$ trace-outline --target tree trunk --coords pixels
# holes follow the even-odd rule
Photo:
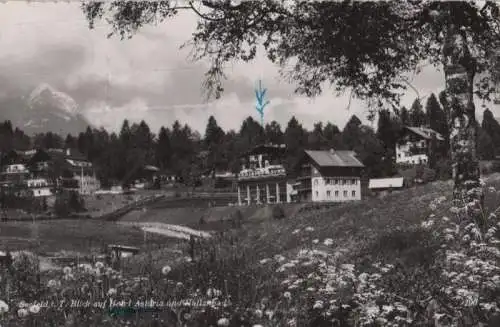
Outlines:
[[[453,195],[456,205],[465,206],[472,210],[471,214],[475,218],[479,218],[483,204],[483,195],[480,183],[480,171],[477,153],[478,124],[475,118],[475,108],[473,100],[473,81],[476,69],[474,59],[469,50],[465,33],[453,25],[448,27],[443,48],[443,63],[445,75],[446,89],[445,89],[448,105],[450,133],[450,149],[454,186]]]

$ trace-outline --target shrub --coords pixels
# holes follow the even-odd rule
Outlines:
[[[243,219],[243,215],[240,209],[237,209],[232,215],[231,220],[233,228],[240,228],[242,224]]]
[[[273,219],[281,219],[285,218],[285,213],[283,207],[280,205],[274,205],[272,211],[272,215]]]

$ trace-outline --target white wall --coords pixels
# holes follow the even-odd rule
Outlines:
[[[48,183],[46,179],[42,178],[37,178],[39,179],[30,179],[26,181],[28,187],[30,188],[43,187],[47,187],[48,185]]]
[[[312,202],[340,202],[361,200],[361,187],[360,178],[356,176],[351,177],[312,177]]]
[[[420,141],[413,143],[409,142],[405,144],[400,145],[396,145],[396,163],[413,164],[428,163],[428,156],[425,154],[420,154],[412,155],[410,151],[410,147],[419,144],[421,149],[426,149],[426,144],[423,148],[421,142],[424,142],[425,145],[425,141]]]
[[[12,165],[8,165],[5,170],[5,172],[9,173],[26,172],[27,172],[27,170],[24,164],[14,164]]]
[[[42,197],[51,196],[52,194],[50,188],[46,187],[44,188],[37,188],[32,190],[34,198],[35,197]]]
[[[78,192],[81,194],[86,194],[84,195],[93,194],[99,189],[100,189],[100,183],[98,179],[93,176],[79,176],[77,175],[73,177],[78,181]]]

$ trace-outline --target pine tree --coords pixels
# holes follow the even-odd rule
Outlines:
[[[421,104],[419,100],[417,98],[413,103],[410,109],[409,114],[409,119],[410,125],[416,127],[420,127],[426,125],[427,121],[425,113]]]
[[[279,123],[273,120],[273,121],[265,125],[265,135],[266,141],[267,143],[276,144],[283,144],[284,142],[284,134],[281,129],[281,127]]]
[[[485,128],[480,128],[479,130],[478,141],[478,155],[481,160],[493,160],[495,157],[495,146],[492,139],[488,133],[483,129]]]
[[[500,125],[496,119],[494,117],[492,112],[488,109],[486,109],[483,114],[483,120],[481,126],[484,131],[488,134],[492,141],[494,146],[496,150],[500,149]]]
[[[170,141],[169,132],[166,128],[162,126],[159,131],[158,138],[156,145],[156,161],[162,171],[171,167],[171,159],[172,153]]]

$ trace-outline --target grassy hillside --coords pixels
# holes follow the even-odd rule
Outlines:
[[[102,277],[102,267],[78,268],[70,274],[59,272],[43,278],[62,282],[61,288],[37,289],[39,294],[63,294],[68,287],[83,298],[105,299],[111,296],[115,299],[186,299],[203,303],[197,307],[187,305],[171,310],[164,305],[155,315],[137,309],[132,315],[121,315],[110,319],[109,314],[100,310],[78,314],[79,323],[86,325],[119,326],[125,325],[150,326],[152,320],[161,320],[163,325],[181,326],[180,320],[189,320],[188,326],[463,326],[499,326],[500,308],[498,301],[500,293],[500,222],[495,213],[500,203],[500,176],[494,174],[487,181],[484,213],[490,225],[483,233],[468,220],[465,211],[452,206],[450,199],[452,183],[438,182],[390,194],[382,199],[372,198],[356,203],[347,203],[327,208],[299,205],[287,207],[288,217],[280,220],[258,219],[269,209],[247,208],[242,226],[236,228],[229,222],[220,222],[220,217],[234,209],[213,208],[205,215],[219,218],[207,220],[206,228],[217,225],[219,231],[212,239],[195,244],[193,261],[189,256],[188,247],[185,243],[158,250],[152,250],[128,260],[121,274],[110,270],[106,278],[106,289],[92,281]],[[196,224],[200,212],[193,208],[192,214],[150,208],[147,215],[140,212],[126,218],[130,221],[143,221],[147,219],[171,223],[175,221]],[[68,322],[68,312],[54,313],[59,322]]]

